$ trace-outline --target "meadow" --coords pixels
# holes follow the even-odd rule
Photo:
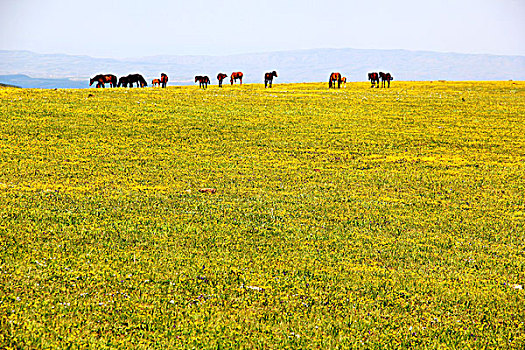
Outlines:
[[[391,89],[370,89],[369,83],[349,83],[346,89],[329,90],[326,83],[281,84],[269,89],[257,84],[200,90],[196,87],[68,90],[0,89],[0,348],[52,348],[225,349],[464,348],[524,349],[525,338],[525,82],[393,82]],[[212,187],[216,193],[198,191]]]

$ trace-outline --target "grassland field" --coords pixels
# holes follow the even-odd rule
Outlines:
[[[370,89],[369,83],[349,83],[346,89],[329,90],[326,83],[276,84],[271,90],[256,84],[203,90],[196,87],[70,90],[0,89],[0,348],[143,349],[348,349],[454,348],[524,349],[525,340],[525,82],[394,82],[390,89]],[[215,194],[198,192],[203,188],[217,189]]]

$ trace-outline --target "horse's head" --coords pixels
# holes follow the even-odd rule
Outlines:
[[[272,74],[274,77],[278,77],[277,72],[275,71],[273,71]]]
[[[89,84],[90,86],[97,80],[94,78],[90,78],[90,82]]]

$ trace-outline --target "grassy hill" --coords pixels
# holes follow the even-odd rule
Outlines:
[[[179,87],[135,89],[49,90],[0,89],[0,327],[0,347],[59,348],[324,348],[524,348],[525,222],[525,136],[524,132],[525,86],[523,82],[394,83],[391,89],[370,89],[368,83],[353,83],[347,89],[328,90],[325,84],[277,84],[272,90],[255,85],[216,88]]]

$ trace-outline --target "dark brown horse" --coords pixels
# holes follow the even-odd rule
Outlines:
[[[134,83],[138,84],[137,85],[137,87],[143,87],[147,86],[147,83],[143,76],[139,74],[129,74],[127,77],[127,83],[128,83],[130,88],[132,88]]]
[[[126,88],[128,85],[128,77],[126,76],[124,76],[119,78],[117,87],[121,87],[121,86]]]
[[[368,73],[368,80],[372,81],[371,82],[371,88],[375,87],[379,88],[379,74],[376,72],[370,72],[372,73]]]
[[[337,87],[340,88],[342,82],[342,78],[340,73],[336,72],[332,72],[329,78],[329,88],[335,88],[335,84],[337,81]]]
[[[117,85],[117,77],[114,75],[110,74],[102,75],[104,74],[100,74],[90,79],[90,87],[96,80],[97,84],[97,88],[101,87],[103,88],[105,87],[105,83],[109,83],[111,88],[112,87],[116,87]]]
[[[385,89],[385,83],[388,83],[388,89],[390,86],[390,81],[394,79],[393,78],[390,73],[386,73],[380,72],[379,75],[381,79],[383,89],[384,87]]]
[[[228,77],[228,75],[224,73],[220,73],[217,75],[217,79],[219,83],[219,87],[222,87],[222,83],[224,79]]]
[[[159,79],[153,79],[152,82],[152,86],[154,87],[157,86],[155,85],[160,86],[161,82]]]
[[[161,73],[161,77],[160,81],[162,85],[162,88],[166,88],[167,83],[168,81],[168,77],[165,73]]]
[[[199,82],[199,87],[206,89],[208,84],[210,84],[210,80],[208,76],[195,76],[195,82]]]
[[[344,88],[346,88],[346,84],[347,80],[346,77],[342,77],[341,80],[342,84],[344,84]]]
[[[232,86],[236,80],[239,79],[240,81],[240,85],[242,85],[243,73],[241,72],[233,72],[230,76],[230,81]]]
[[[275,70],[271,72],[265,73],[264,79],[265,83],[265,89],[269,83],[269,85],[270,89],[272,86],[273,78],[278,76]]]

